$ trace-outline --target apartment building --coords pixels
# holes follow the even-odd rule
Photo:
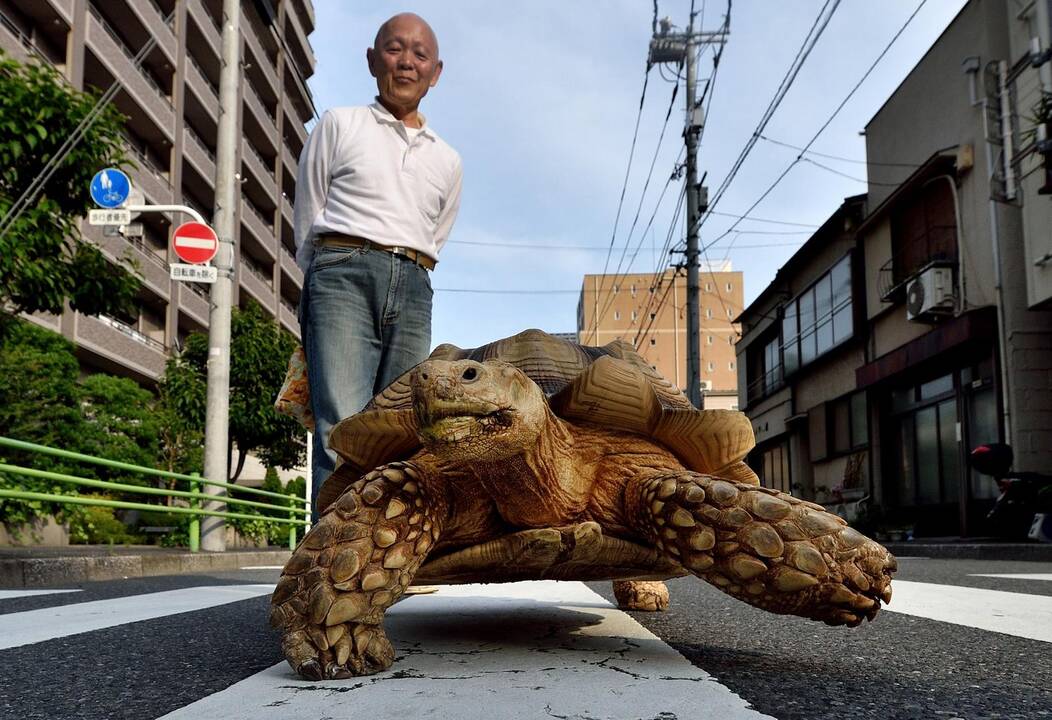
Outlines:
[[[848,200],[784,267],[774,282],[741,315],[742,406],[752,421],[759,445],[749,460],[767,484],[851,513],[851,507],[868,509],[870,522],[922,536],[982,535],[990,531],[983,520],[998,491],[992,479],[973,472],[966,461],[970,448],[987,441],[1009,442],[1015,449],[1015,469],[1046,471],[1052,461],[1052,240],[1052,167],[1039,142],[1049,131],[1041,99],[1052,97],[1052,72],[1043,49],[1050,46],[1049,0],[1015,5],[971,0],[866,126],[868,193]]]
[[[578,305],[578,337],[581,344],[601,346],[618,339],[634,344],[641,356],[666,377],[685,391],[687,384],[686,277],[670,269],[661,274],[585,275]],[[735,347],[740,327],[732,321],[741,313],[743,298],[743,276],[728,263],[717,268],[703,268],[699,279],[700,379],[706,409],[737,408],[738,373]]]
[[[128,173],[149,204],[189,204],[210,221],[213,208],[220,63],[222,0],[0,0],[0,48],[15,59],[49,63],[75,88],[105,90],[115,81],[121,85],[113,104],[126,116],[127,153],[137,166]],[[308,39],[315,21],[311,0],[253,0],[240,3],[242,75],[238,104],[241,192],[236,214],[237,225],[234,302],[242,307],[252,299],[277,318],[283,327],[298,336],[296,313],[303,277],[294,260],[292,205],[298,158],[307,136],[305,125],[316,114],[306,83],[316,62]],[[36,316],[31,319],[73,340],[85,369],[100,369],[148,384],[162,376],[167,357],[190,332],[206,329],[209,317],[208,286],[169,280],[168,263],[176,260],[169,247],[173,218],[146,213],[137,219],[143,226],[143,237],[128,238],[84,225],[82,231],[112,258],[131,256],[144,276],[136,315],[128,317],[89,317],[68,311],[61,316]],[[137,67],[133,60],[150,41],[155,43]]]

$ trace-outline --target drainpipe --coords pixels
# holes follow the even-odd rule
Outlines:
[[[1000,375],[1002,395],[1002,429],[1005,442],[1011,442],[1011,407],[1010,374],[1008,370],[1008,352],[1007,331],[1005,319],[1002,266],[1001,261],[999,228],[997,218],[997,201],[991,196],[988,202],[988,209],[995,277],[995,290],[998,331],[998,345],[1000,357]],[[989,99],[985,96],[976,103],[981,107],[985,154],[988,181],[991,185],[995,174],[995,156],[990,142],[989,113]],[[1002,81],[1008,64],[1000,60],[998,75]],[[972,75],[973,86],[976,81],[977,67],[969,65],[966,70]],[[1003,84],[999,82],[998,93],[1003,94]]]

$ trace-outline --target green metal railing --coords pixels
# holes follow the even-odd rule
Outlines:
[[[92,479],[4,463],[0,463],[0,472],[134,494],[162,496],[187,499],[188,506],[153,505],[147,503],[19,490],[0,489],[0,498],[42,501],[190,515],[189,544],[191,552],[200,551],[200,515],[235,519],[260,520],[289,525],[289,549],[295,549],[297,527],[309,527],[310,510],[306,499],[219,481],[205,479],[196,474],[182,474],[135,465],[4,437],[0,437],[0,448],[7,448],[127,471],[143,475],[188,483],[188,490],[149,487]],[[204,485],[281,500],[282,505],[201,492]],[[288,514],[288,518],[266,515],[255,515],[229,511],[231,505],[282,511]],[[222,511],[203,506],[204,502],[227,504],[228,510]]]

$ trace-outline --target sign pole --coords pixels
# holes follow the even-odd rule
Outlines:
[[[237,156],[240,67],[240,3],[236,0],[223,0],[222,59],[216,160],[214,221],[219,243],[215,264],[218,272],[217,281],[212,284],[209,323],[209,355],[207,363],[207,389],[204,464],[205,477],[210,480],[228,482],[229,390],[233,258],[234,248]],[[222,518],[208,516],[202,519],[201,540],[202,549],[209,551],[225,551],[225,523]],[[212,495],[224,495],[226,490],[206,484],[205,493]],[[220,502],[210,501],[205,504],[206,509],[221,510]]]

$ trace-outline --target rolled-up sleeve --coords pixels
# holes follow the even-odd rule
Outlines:
[[[462,186],[462,165],[460,159],[458,158],[452,174],[449,190],[443,204],[436,224],[435,235],[435,243],[436,251],[441,251],[449,236],[459,211]]]
[[[312,226],[319,213],[324,209],[330,182],[333,154],[337,144],[337,127],[335,115],[330,111],[326,111],[310,134],[304,146],[299,159],[295,196],[293,224],[297,265],[306,272],[310,265],[314,250],[311,234]]]

